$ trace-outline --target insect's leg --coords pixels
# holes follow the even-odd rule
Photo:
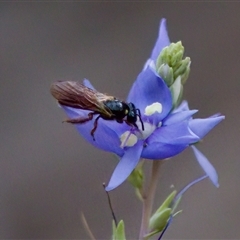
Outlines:
[[[135,124],[131,123],[124,119],[123,121],[127,124],[132,127],[132,125],[133,125]]]
[[[141,113],[139,109],[137,109],[135,110],[139,113],[137,114],[140,120],[142,127],[143,132],[144,130],[144,126],[143,122],[141,118]]]
[[[119,123],[123,123],[125,121],[122,119],[117,119],[115,120]]]
[[[126,120],[123,121],[128,124],[128,125],[132,127],[133,126],[135,126],[138,130],[138,127],[136,123],[130,123]]]
[[[136,123],[133,123],[133,124],[138,130],[138,127]]]
[[[85,118],[80,118],[68,119],[62,122],[66,122],[74,124],[79,124],[84,123],[93,119],[93,115],[96,114],[97,114],[99,113],[91,112],[87,115],[89,116]]]
[[[98,123],[98,121],[101,116],[100,114],[95,120],[94,123],[94,127],[91,131],[91,135],[92,135],[94,141],[95,141],[94,132],[96,131]]]

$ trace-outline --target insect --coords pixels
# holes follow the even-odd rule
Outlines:
[[[144,130],[144,125],[141,116],[140,110],[136,108],[132,102],[127,103],[116,98],[112,96],[109,96],[92,89],[85,86],[79,82],[69,81],[59,81],[52,84],[50,89],[51,93],[56,100],[62,105],[67,106],[74,108],[86,110],[91,110],[87,117],[81,118],[68,119],[65,121],[74,124],[82,124],[91,120],[92,120],[94,115],[98,114],[94,122],[93,128],[91,131],[91,135],[95,141],[94,134],[98,125],[99,118],[106,120],[115,120],[119,123],[126,122],[128,125],[138,127],[136,123],[138,116],[141,123],[142,130]]]

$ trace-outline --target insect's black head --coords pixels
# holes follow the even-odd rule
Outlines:
[[[134,104],[132,103],[128,103],[129,111],[127,114],[127,121],[130,123],[135,123],[137,120],[137,112]]]
[[[132,103],[128,103],[129,111],[127,115],[127,120],[130,124],[131,123],[136,126],[137,116],[138,116],[142,126],[142,130],[144,130],[144,126],[141,118],[141,114],[139,109],[136,109],[135,105]]]

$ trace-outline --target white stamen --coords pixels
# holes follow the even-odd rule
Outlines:
[[[162,112],[162,104],[158,102],[156,102],[150,105],[145,108],[145,113],[143,113],[147,116],[150,116],[155,113],[157,112],[160,113]]]
[[[130,131],[127,131],[123,133],[120,137],[121,144],[120,147],[123,148],[127,146],[127,147],[131,147],[135,145],[136,144],[138,139],[136,135],[131,133]]]
[[[141,135],[137,135],[139,138],[144,139],[148,138],[155,130],[156,128],[156,126],[148,122],[144,122],[144,131],[141,131],[140,129]]]

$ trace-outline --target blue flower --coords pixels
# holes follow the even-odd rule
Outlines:
[[[100,118],[98,122],[98,126],[95,135],[95,142],[90,134],[96,114],[92,120],[82,124],[76,124],[77,129],[84,138],[93,145],[103,150],[111,152],[119,156],[120,160],[112,175],[106,190],[112,190],[124,182],[136,166],[141,158],[153,160],[160,160],[172,157],[178,154],[188,147],[198,142],[213,128],[224,119],[224,116],[217,115],[204,119],[193,119],[192,117],[198,110],[190,110],[185,100],[180,106],[173,110],[173,102],[171,93],[169,88],[157,72],[155,67],[157,58],[163,48],[170,44],[166,27],[166,20],[163,19],[160,25],[158,38],[151,55],[133,85],[128,95],[127,102],[132,102],[141,112],[145,130],[142,131],[140,121],[136,122],[139,128],[132,127],[124,123],[120,124],[115,121],[107,121]],[[196,148],[192,148],[200,164],[208,175],[215,185],[217,185],[217,175],[215,170],[205,157]],[[89,111],[62,106],[70,118],[86,117]],[[88,80],[84,80],[84,85],[90,88],[94,88]]]

